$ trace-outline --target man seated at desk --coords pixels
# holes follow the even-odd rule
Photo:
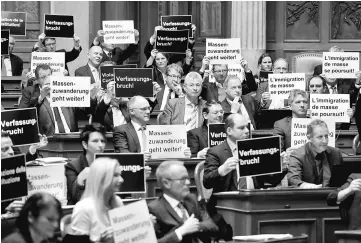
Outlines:
[[[327,202],[329,206],[334,206],[339,205],[340,207],[341,218],[346,220],[348,224],[348,230],[361,230],[361,173],[352,173],[348,178],[345,184],[338,189],[332,192],[328,195]]]
[[[343,163],[342,155],[339,149],[328,146],[329,137],[329,133],[327,125],[323,120],[315,119],[307,126],[307,135],[309,142],[293,151],[290,155],[288,173],[288,179],[289,185],[298,186],[305,189],[327,187],[329,182],[333,165]]]

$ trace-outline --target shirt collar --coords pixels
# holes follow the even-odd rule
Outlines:
[[[91,72],[94,72],[94,70],[98,72],[97,68],[93,67],[92,65],[88,64],[90,68]]]
[[[135,123],[132,119],[131,122],[134,127],[136,131],[139,131],[142,126],[137,123]]]
[[[199,99],[196,101],[198,101],[197,104],[192,103],[187,97],[185,94],[185,104],[186,106],[191,105],[193,106],[191,107],[198,105]]]
[[[177,200],[171,197],[164,193],[163,192],[163,196],[167,202],[171,205],[172,208],[174,208],[178,206],[180,202]]]
[[[230,140],[228,136],[226,139],[226,140],[230,148],[232,153],[233,153],[234,150],[237,149],[237,145],[232,141],[231,142],[231,138]]]
[[[231,105],[233,101],[232,101],[227,98],[226,97],[227,102]],[[239,102],[243,103],[242,97],[240,97]]]

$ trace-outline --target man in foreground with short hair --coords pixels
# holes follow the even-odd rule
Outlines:
[[[201,158],[205,158],[207,152],[209,148],[208,145],[208,124],[218,123],[222,123],[223,119],[224,112],[221,105],[219,101],[212,101],[206,103],[203,109],[203,113],[204,121],[203,126],[187,131],[187,143],[190,148],[193,157]]]
[[[323,120],[315,119],[307,127],[307,135],[309,142],[293,151],[290,155],[288,171],[287,178],[288,176],[289,185],[307,189],[315,188],[328,187],[333,165],[343,163],[342,155],[339,149],[328,146],[329,137],[329,133],[327,125]]]
[[[197,201],[196,196],[191,194],[189,189],[190,179],[187,171],[182,162],[176,161],[163,161],[158,167],[156,171],[156,175],[159,186],[162,188],[163,193],[161,197],[149,203],[148,205],[150,213],[156,217],[155,231],[158,239],[158,243],[165,243],[180,242],[184,243],[199,242],[199,240],[204,243],[211,242],[211,236],[216,234],[218,228],[209,216],[205,209],[201,207]]]
[[[88,54],[88,62],[85,66],[79,67],[79,68],[75,70],[75,76],[83,76],[90,77],[91,79],[91,84],[92,84],[96,83],[99,87],[101,84],[100,73],[99,66],[101,62],[103,55],[103,50],[98,46],[94,46],[89,49]]]

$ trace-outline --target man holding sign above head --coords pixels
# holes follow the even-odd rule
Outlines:
[[[102,30],[98,30],[97,35],[94,39],[91,46],[100,46],[105,54],[102,57],[101,62],[108,61],[113,61],[118,65],[122,65],[124,61],[131,57],[135,52],[137,49],[139,45],[139,32],[135,28],[134,33],[135,40],[134,44],[129,44],[129,46],[124,50],[121,49],[113,44],[106,43],[104,42],[104,38],[105,32]]]
[[[190,179],[187,171],[182,162],[176,161],[163,161],[158,167],[156,171],[156,175],[158,183],[161,188],[163,193],[161,197],[153,201],[148,204],[149,212],[156,217],[155,229],[157,237],[159,243],[180,242],[184,243],[199,242],[207,243],[211,242],[211,235],[215,236],[217,234],[218,228],[209,216],[207,212],[200,205],[197,201],[196,196],[191,194],[189,189]]]
[[[183,86],[185,93],[185,97],[170,99],[166,105],[164,110],[159,117],[159,121],[160,125],[169,125],[186,124],[187,131],[199,127],[203,124],[202,110],[206,102],[200,98],[200,94],[202,89],[202,79],[199,73],[194,72],[190,72],[185,78]]]
[[[224,89],[226,96],[224,100],[221,103],[224,113],[238,113],[243,115],[251,124],[251,129],[256,129],[255,117],[257,116],[259,108],[253,97],[249,95],[242,95],[242,85],[241,81],[237,76],[233,75],[229,75],[226,79],[224,83]]]
[[[329,136],[329,131],[326,123],[319,119],[314,119],[307,127],[307,135],[309,142],[293,151],[290,155],[288,172],[287,176],[290,185],[298,186],[301,188],[319,188],[328,186],[333,165],[343,163],[342,155],[339,149],[328,146]]]
[[[74,61],[79,55],[82,49],[80,45],[80,38],[76,35],[74,33],[74,39],[73,37],[74,44],[73,49],[69,52],[63,49],[59,50],[56,50],[56,39],[52,37],[46,37],[45,33],[41,33],[38,38],[39,40],[35,45],[33,49],[40,48],[44,48],[42,49],[46,52],[65,52],[65,69],[68,71],[67,63],[70,62]]]
[[[89,49],[88,54],[88,62],[85,66],[79,67],[79,68],[75,70],[75,76],[84,76],[91,77],[91,84],[95,83],[100,86],[100,78],[99,69],[98,69],[104,54],[102,48],[98,46],[94,46]]]
[[[269,91],[269,81],[267,81],[259,84],[257,91],[256,98],[256,100],[260,103],[260,107],[263,109],[268,109],[270,106],[272,102]],[[275,74],[279,74],[288,73],[288,63],[286,59],[282,58],[279,58],[274,62],[273,67],[273,73]]]
[[[208,145],[208,124],[218,123],[222,123],[223,119],[224,112],[221,105],[219,101],[212,101],[206,103],[203,109],[203,113],[204,121],[202,127],[197,128],[187,131],[187,143],[191,150],[192,156],[193,157],[201,158],[205,158],[207,152],[209,148]]]

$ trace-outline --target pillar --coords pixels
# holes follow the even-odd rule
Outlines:
[[[82,50],[78,58],[68,64],[69,72],[70,75],[73,76],[76,69],[83,66],[87,63],[87,52],[89,48],[89,43],[91,42],[89,39],[89,1],[50,1],[50,13],[60,15],[72,15],[74,18],[74,33],[80,37],[80,43]],[[70,52],[74,45],[73,38],[57,38],[57,49],[64,49]]]
[[[266,1],[232,1],[231,38],[240,38],[241,44],[241,48],[242,56],[247,60],[249,64],[249,68],[255,73],[259,69],[257,64],[259,56],[265,52],[266,48]]]

